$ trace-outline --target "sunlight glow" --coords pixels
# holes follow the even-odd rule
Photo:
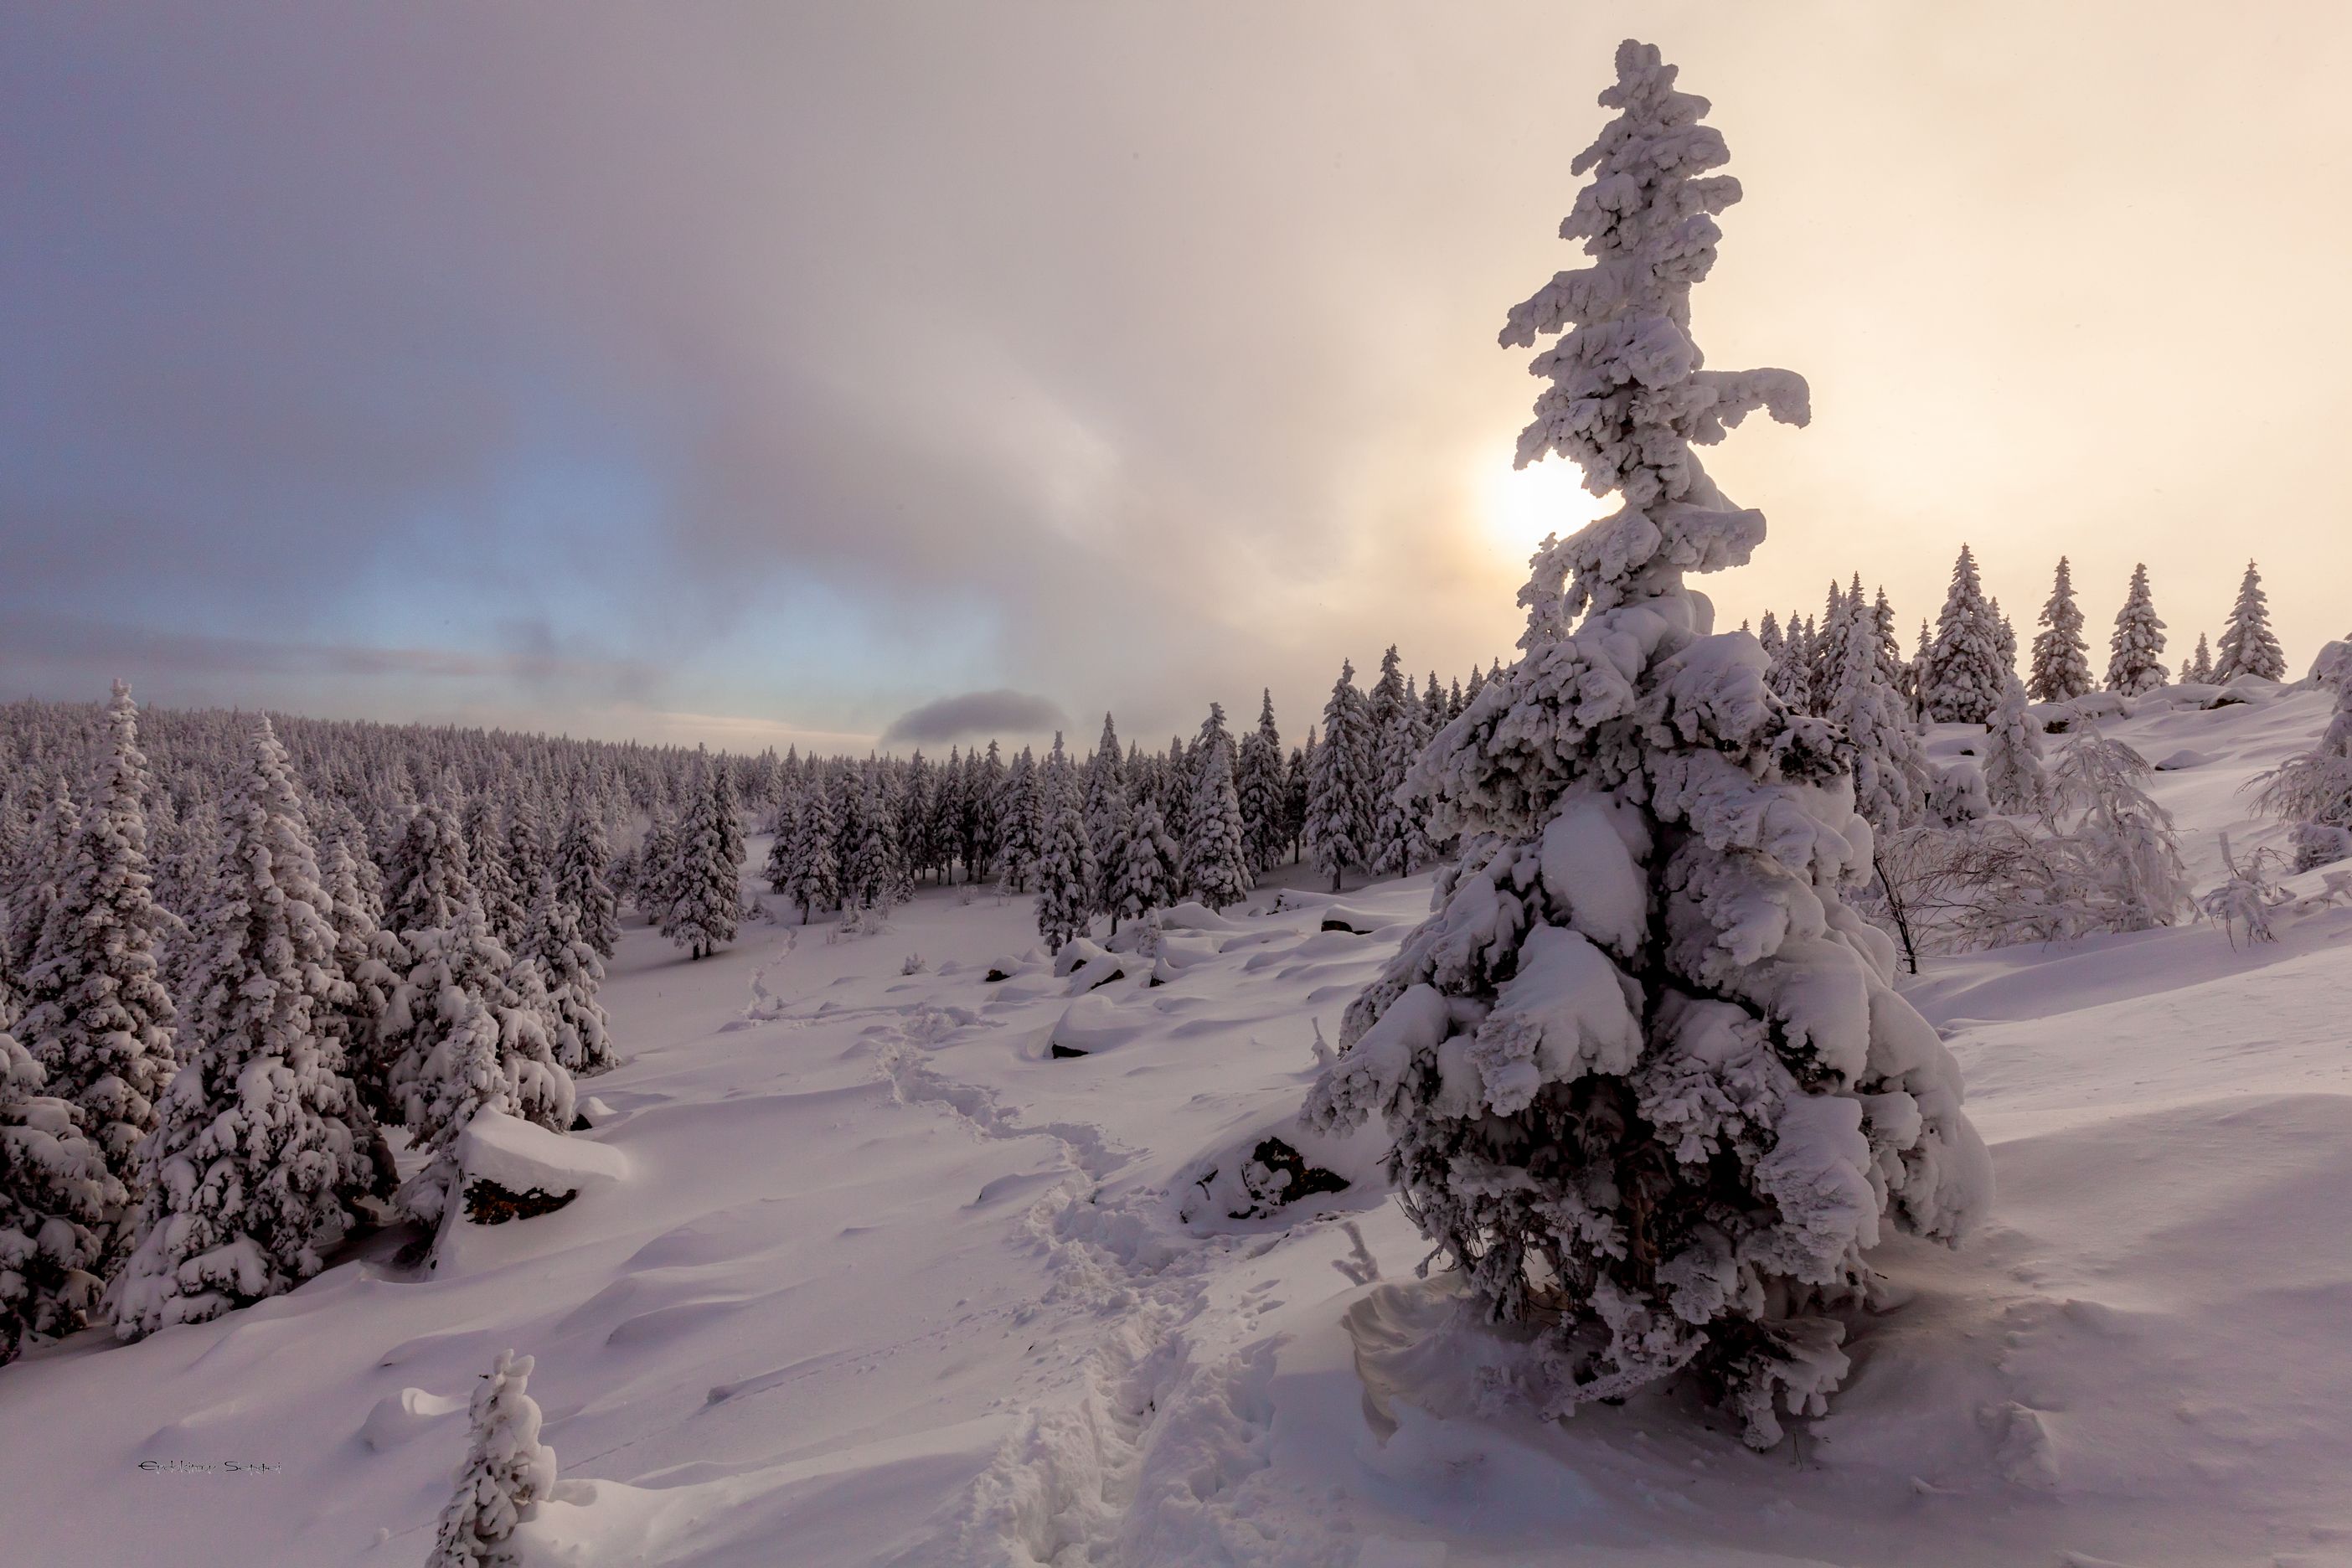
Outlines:
[[[1524,560],[1552,531],[1566,536],[1615,509],[1615,498],[1596,498],[1581,489],[1580,470],[1572,464],[1557,458],[1549,458],[1523,468],[1496,468],[1483,472],[1479,511],[1496,545],[1511,552],[1515,561]]]

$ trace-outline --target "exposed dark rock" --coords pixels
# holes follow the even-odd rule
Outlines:
[[[488,1226],[544,1215],[563,1208],[578,1195],[576,1189],[554,1194],[536,1186],[520,1194],[487,1178],[469,1183],[463,1191],[468,1222]]]

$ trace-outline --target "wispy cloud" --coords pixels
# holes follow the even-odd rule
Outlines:
[[[1005,689],[964,693],[928,702],[895,719],[881,735],[881,743],[942,744],[967,739],[1028,737],[1067,727],[1066,716],[1060,707],[1045,697]]]

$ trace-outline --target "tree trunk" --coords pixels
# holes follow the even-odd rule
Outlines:
[[[1882,890],[1885,896],[1890,914],[1895,924],[1905,954],[1906,972],[1916,976],[1918,973],[1917,954],[1905,901],[1885,875],[1882,858],[1874,850],[1874,870],[1877,874]]]

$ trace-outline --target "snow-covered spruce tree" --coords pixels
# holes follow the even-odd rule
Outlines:
[[[527,1380],[535,1368],[534,1358],[503,1351],[471,1399],[468,1450],[454,1479],[455,1492],[440,1516],[435,1546],[425,1568],[516,1568],[522,1561],[511,1541],[516,1526],[535,1518],[539,1503],[551,1496],[557,1479],[557,1460],[552,1449],[539,1441],[542,1414],[527,1391]]]
[[[832,816],[828,793],[821,784],[805,790],[794,817],[794,833],[790,851],[786,882],[779,890],[801,908],[803,923],[806,923],[818,907],[836,907],[841,900],[840,869],[835,858],[836,826]]]
[[[32,963],[51,905],[56,902],[61,883],[72,871],[81,830],[81,811],[65,777],[52,777],[7,889],[5,968],[18,984]]]
[[[510,798],[507,816],[506,858],[508,868],[514,878],[527,919],[529,907],[541,875],[553,869],[542,819],[542,806],[537,789],[525,789]]]
[[[1249,869],[1247,838],[1233,771],[1234,749],[1228,740],[1202,746],[1202,769],[1194,792],[1189,824],[1192,836],[1183,851],[1185,892],[1212,909],[1223,909],[1242,900],[1255,885]]]
[[[1811,711],[1811,702],[1810,681],[1810,640],[1801,616],[1790,615],[1788,631],[1776,652],[1770,655],[1766,678],[1767,688],[1792,711]]]
[[[1415,706],[1409,700],[1382,703],[1375,694],[1373,708],[1374,732],[1368,866],[1375,876],[1409,875],[1427,846],[1420,829],[1421,804],[1406,791],[1408,777],[1422,747]],[[1384,660],[1382,686],[1388,685],[1396,651],[1392,646]]]
[[[83,1135],[79,1109],[69,1101],[44,1093],[45,1071],[11,1035],[0,1031],[0,1366],[16,1358],[27,1337],[54,1338],[84,1328],[101,1290],[106,1227],[128,1206],[128,1193],[108,1166],[101,1149]]]
[[[1045,784],[1048,794],[1046,838],[1037,869],[1038,888],[1037,927],[1050,952],[1056,952],[1071,939],[1087,933],[1098,880],[1098,869],[1083,805],[1072,777],[1061,769],[1048,769]]]
[[[2216,668],[2208,637],[2200,631],[2193,654],[2179,672],[2181,680],[2189,683],[2210,684],[2214,682]]]
[[[803,809],[802,801],[796,792],[779,803],[771,820],[772,841],[761,872],[772,892],[786,895],[790,887],[793,852]]]
[[[1844,677],[1849,617],[1854,613],[1840,585],[1833,581],[1829,586],[1825,606],[1817,635],[1809,638],[1807,679],[1811,699],[1806,710],[1818,714],[1825,711]]]
[[[618,940],[617,903],[610,879],[610,850],[600,814],[583,802],[575,803],[554,854],[558,894],[574,910],[581,935],[601,958],[611,959]]]
[[[2042,758],[2041,728],[2029,715],[2026,689],[2012,675],[2004,690],[2002,700],[1989,721],[1982,771],[1990,803],[1994,810],[2007,814],[2038,813],[2047,801],[2049,783]]]
[[[1365,827],[1369,816],[1372,754],[1368,706],[1356,688],[1351,662],[1345,662],[1325,709],[1323,739],[1311,760],[1305,833],[1306,852],[1319,870],[1331,877],[1332,891],[1340,891],[1345,870],[1366,861]]]
[[[1318,743],[1316,731],[1312,724],[1301,747],[1294,748],[1284,772],[1284,828],[1291,859],[1295,864],[1304,859],[1306,830]]]
[[[519,957],[535,963],[544,990],[551,1030],[551,1046],[555,1061],[575,1079],[608,1071],[619,1062],[609,1036],[609,1020],[597,997],[604,973],[602,958],[581,932],[575,910],[560,893],[551,873],[542,872],[537,885]]]
[[[1518,447],[1521,463],[1555,451],[1580,462],[1590,490],[1622,493],[1622,510],[1533,557],[1521,660],[1440,735],[1416,772],[1465,846],[1436,887],[1436,910],[1347,1014],[1340,1052],[1307,1100],[1307,1120],[1330,1131],[1381,1114],[1394,1141],[1388,1164],[1411,1216],[1458,1265],[1473,1302],[1492,1320],[1536,1325],[1550,1411],[1621,1395],[1685,1369],[1743,1417],[1757,1445],[1779,1436],[1774,1405],[1817,1411],[1847,1368],[1832,1308],[1862,1296],[1883,1224],[1956,1238],[1988,1201],[1990,1163],[1962,1111],[1959,1075],[1933,1029],[1890,988],[1892,946],[1838,898],[1867,863],[1871,831],[1853,813],[1845,749],[1832,725],[1790,713],[1765,689],[1761,649],[1745,634],[1711,635],[1712,607],[1682,576],[1744,563],[1763,534],[1763,518],[1724,499],[1692,452],[1759,405],[1792,424],[1806,418],[1805,384],[1788,372],[1707,373],[1687,332],[1689,287],[1709,270],[1718,233],[1712,216],[1738,199],[1722,142],[1653,47],[1628,41],[1603,105],[1620,111],[1573,167],[1593,174],[1561,232],[1583,239],[1595,266],[1560,275],[1510,315],[1507,345],[1565,332],[1535,363],[1552,381]]]
[[[509,860],[503,813],[499,801],[487,791],[478,790],[468,795],[461,819],[468,857],[471,879],[493,933],[509,947],[519,939],[525,914],[524,889]]]
[[[473,896],[466,843],[451,812],[438,800],[427,800],[410,814],[384,875],[383,925],[398,934],[447,927],[465,899]]]
[[[1263,875],[1280,862],[1286,839],[1284,756],[1271,703],[1270,689],[1263,689],[1261,712],[1255,728],[1242,741],[1236,785],[1244,824],[1249,869],[1255,875]]]
[[[391,1084],[412,1142],[430,1156],[401,1186],[397,1201],[403,1211],[428,1225],[443,1215],[457,1185],[456,1142],[476,1113],[491,1108],[560,1132],[570,1130],[576,1092],[569,1074],[557,1063],[535,964],[519,963],[496,941],[469,887],[449,926],[409,934],[415,963],[396,994],[387,1028],[402,1047]]]
[[[2255,563],[2250,561],[2221,640],[2211,679],[2221,685],[2243,674],[2275,681],[2284,679],[2287,667],[2282,648],[2271,626],[2267,601]]]
[[[902,770],[894,770],[898,786],[893,802],[901,856],[901,889],[903,900],[911,900],[917,874],[933,865],[930,827],[934,770],[918,749]]]
[[[373,1121],[345,1069],[339,1017],[350,1000],[325,889],[286,753],[265,718],[256,721],[248,768],[222,806],[225,837],[213,903],[198,921],[204,954],[182,1038],[184,1059],[159,1104],[156,1128],[139,1148],[141,1198],[132,1252],[111,1292],[116,1333],[129,1340],[175,1323],[197,1322],[289,1289],[319,1273],[354,1222],[360,1196],[388,1194],[394,1173]]]
[[[107,750],[88,810],[79,815],[63,862],[52,866],[43,898],[46,908],[37,939],[16,984],[20,1012],[15,1031],[47,1073],[46,1092],[77,1106],[85,1132],[105,1155],[110,1170],[136,1198],[139,1187],[133,1148],[156,1124],[155,1102],[175,1068],[174,1006],[160,977],[156,949],[179,922],[154,903],[147,854],[144,801],[152,786],[137,737],[137,714],[126,687],[117,681],[107,716]]]
[[[1964,543],[1956,563],[1923,679],[1922,700],[1928,717],[1937,723],[1983,723],[1998,704],[2008,670],[2000,653],[2001,632],[1996,614],[1984,596],[1972,551]]]
[[[1874,617],[1866,613],[1846,615],[1841,630],[1844,644],[1838,675],[1822,709],[1822,716],[1840,726],[1851,745],[1853,809],[1877,832],[1892,831],[1917,818],[1924,809],[1932,773],[1905,701],[1887,673]]]
[[[1111,858],[1114,842],[1123,834],[1127,816],[1127,779],[1124,755],[1110,713],[1106,712],[1098,744],[1085,767],[1082,815],[1097,870],[1096,885],[1089,890],[1096,910],[1108,913],[1114,900],[1115,859]]]
[[[381,924],[378,901],[369,895],[364,870],[369,863],[345,837],[328,839],[320,870],[329,902],[326,913],[336,937],[336,959],[350,990],[338,998],[331,1023],[349,1076],[372,1116],[380,1121],[399,1120],[388,1091],[393,1046],[386,1029],[393,1001],[409,958],[395,935]]]
[[[862,814],[866,828],[844,877],[845,899],[865,910],[884,910],[900,902],[903,856],[896,830],[895,816],[886,807],[880,770],[869,764]]]
[[[1041,849],[1038,814],[1039,796],[1036,764],[1031,750],[1025,747],[1008,770],[998,796],[999,851],[1002,881],[1007,890],[1017,893],[1028,889]]]
[[[1139,792],[1132,806],[1133,818],[1126,840],[1117,883],[1118,913],[1129,919],[1139,918],[1149,910],[1171,906],[1177,900],[1179,849],[1169,834],[1157,806],[1148,792]]]
[[[649,923],[660,930],[669,923],[671,908],[679,895],[682,826],[672,819],[667,808],[656,804],[651,813],[646,833],[637,849],[631,884],[631,900]]]
[[[2142,563],[2136,565],[2126,601],[2117,614],[2110,642],[2111,657],[2106,678],[2107,689],[2127,696],[2140,695],[2166,685],[2167,670],[2159,657],[2165,647],[2164,623],[2154,612],[2146,566]]]
[[[736,816],[731,771],[721,760],[718,765],[700,764],[697,787],[678,832],[674,891],[661,925],[662,933],[698,960],[735,939],[742,898],[740,879],[744,843]]]

